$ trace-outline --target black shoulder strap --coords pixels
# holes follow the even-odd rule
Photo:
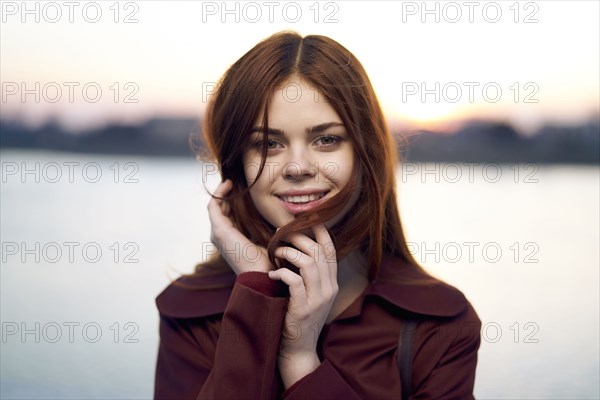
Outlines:
[[[402,392],[402,400],[407,400],[412,393],[412,346],[416,328],[417,322],[416,320],[407,319],[403,319],[400,331],[397,356],[397,361],[400,373]]]

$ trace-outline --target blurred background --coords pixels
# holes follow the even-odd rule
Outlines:
[[[458,287],[473,304],[483,323],[475,392],[477,399],[599,399],[599,222],[600,162],[599,91],[600,6],[596,1],[497,1],[454,2],[368,1],[247,2],[143,1],[85,2],[1,1],[0,61],[1,87],[1,288],[0,398],[7,399],[151,399],[158,342],[158,314],[153,300],[168,283],[210,255],[206,190],[218,183],[210,165],[202,165],[188,147],[188,136],[200,128],[205,106],[224,70],[260,40],[282,29],[331,36],[355,54],[367,70],[403,156],[397,173],[400,209],[409,243],[416,258],[433,274]]]

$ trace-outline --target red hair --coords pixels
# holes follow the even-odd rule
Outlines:
[[[229,216],[237,228],[254,243],[267,248],[270,260],[275,266],[274,249],[281,245],[281,238],[290,232],[304,230],[319,221],[323,222],[332,219],[356,191],[360,191],[358,200],[342,220],[329,230],[339,259],[358,249],[364,254],[368,262],[369,280],[375,277],[384,254],[390,254],[399,258],[427,281],[429,277],[412,256],[406,243],[397,206],[395,183],[395,173],[398,157],[395,143],[386,125],[381,108],[365,70],[352,53],[335,41],[325,36],[313,35],[303,37],[294,32],[281,32],[261,41],[231,66],[220,80],[217,91],[210,100],[204,122],[204,139],[210,158],[219,165],[223,180],[232,179],[233,187],[226,197],[231,211]],[[327,101],[339,115],[352,142],[354,153],[354,175],[337,195],[316,208],[296,216],[294,220],[277,231],[259,213],[250,197],[243,165],[243,156],[247,148],[248,136],[258,118],[262,119],[263,132],[268,129],[268,107],[274,91],[293,75],[298,76],[318,91],[322,97],[319,101]],[[196,272],[191,276],[229,268],[224,260],[219,256],[196,267]],[[266,146],[264,146],[259,174],[263,172],[266,159]],[[263,142],[268,137],[263,133]]]

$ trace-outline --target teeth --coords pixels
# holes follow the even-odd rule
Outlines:
[[[294,203],[299,203],[297,204],[305,203],[317,200],[321,198],[325,195],[325,193],[322,193],[318,194],[304,195],[298,196],[300,195],[292,196],[280,196],[280,198],[287,202]]]

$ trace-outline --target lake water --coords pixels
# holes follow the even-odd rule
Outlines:
[[[158,338],[158,315],[153,300],[172,278],[189,271],[206,255],[210,227],[206,209],[208,197],[202,186],[202,166],[193,160],[13,151],[0,152],[2,168],[1,203],[1,319],[2,323],[0,397],[6,399],[151,399]],[[599,399],[599,376],[599,193],[600,179],[598,166],[424,164],[406,164],[398,169],[399,203],[407,238],[416,257],[430,272],[461,289],[473,304],[484,324],[475,391],[477,399]]]

